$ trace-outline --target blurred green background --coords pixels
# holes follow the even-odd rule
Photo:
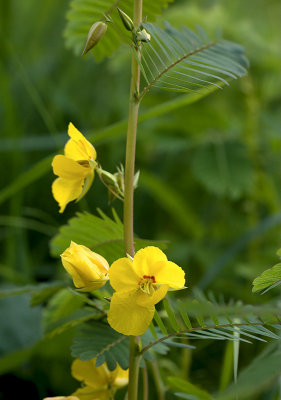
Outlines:
[[[170,112],[156,116],[156,106],[180,98],[175,94],[153,90],[145,97],[141,107],[141,113],[151,112],[155,115],[139,125],[136,166],[141,172],[135,203],[135,231],[141,238],[169,240],[167,255],[187,271],[187,283],[190,290],[196,287],[250,303],[269,301],[278,294],[278,289],[262,297],[251,294],[251,282],[263,270],[272,266],[278,260],[275,254],[280,245],[281,218],[280,199],[280,157],[281,147],[280,124],[280,0],[176,0],[164,13],[164,19],[179,27],[184,24],[192,28],[197,22],[211,37],[219,29],[225,39],[237,42],[244,46],[251,65],[248,76],[232,82],[231,86],[189,106],[176,107]],[[125,47],[118,50],[114,56],[99,63],[90,55],[84,58],[75,56],[64,45],[63,33],[69,0],[20,1],[10,0],[0,2],[1,59],[0,64],[0,151],[1,155],[0,194],[0,281],[3,288],[67,279],[60,262],[49,255],[49,242],[59,227],[79,210],[87,210],[95,214],[98,206],[110,217],[112,205],[108,204],[106,190],[97,178],[87,196],[78,204],[71,203],[62,216],[58,212],[58,207],[51,194],[51,184],[54,178],[49,164],[53,154],[60,152],[67,139],[67,125],[71,121],[86,135],[93,132],[99,161],[106,170],[114,172],[117,165],[124,161],[126,121],[128,104],[130,53]],[[15,399],[16,389],[28,393],[30,399],[40,399],[48,395],[61,395],[70,393],[77,386],[69,374],[71,330],[50,340],[42,339],[41,317],[42,307],[29,308],[29,294],[1,299],[0,352],[0,400]],[[203,350],[199,348],[197,359],[193,362],[191,374],[196,383],[206,382],[210,390],[215,390],[219,379],[215,371],[221,359],[221,351],[211,346],[202,364]],[[255,354],[256,348],[243,345],[242,366]],[[112,204],[121,218],[122,205],[116,201]]]

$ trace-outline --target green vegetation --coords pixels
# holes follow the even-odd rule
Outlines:
[[[157,40],[144,47],[140,96],[143,100],[140,109],[136,159],[136,168],[140,173],[135,202],[135,250],[151,244],[165,250],[167,256],[186,271],[188,289],[170,295],[163,305],[157,306],[152,328],[142,336],[142,350],[149,375],[150,398],[162,398],[165,387],[167,399],[276,400],[280,398],[280,321],[280,265],[275,255],[280,246],[281,217],[280,196],[280,146],[280,2],[276,0],[237,1],[225,0],[159,0],[154,5],[148,0],[143,15],[150,16],[143,27]],[[73,393],[78,383],[69,375],[72,356],[86,360],[95,357],[113,369],[117,360],[125,369],[128,349],[128,338],[103,325],[104,299],[113,293],[109,285],[94,294],[98,300],[69,288],[70,281],[58,258],[72,240],[90,247],[112,262],[123,255],[122,202],[108,202],[108,194],[97,176],[87,196],[77,203],[70,203],[63,215],[58,213],[58,206],[52,196],[51,185],[54,178],[51,168],[52,155],[61,153],[67,138],[67,126],[71,120],[96,147],[99,162],[114,174],[121,161],[124,165],[130,73],[130,52],[110,27],[102,42],[84,57],[80,57],[90,25],[100,18],[98,9],[114,2],[101,0],[95,5],[83,0],[9,1],[0,3],[1,62],[0,67],[0,150],[2,173],[0,177],[0,312],[0,400],[13,400],[21,393],[28,393],[30,400]],[[172,28],[162,21],[169,21],[184,42],[184,25],[195,31],[200,26],[196,40],[203,36],[208,43],[219,37],[242,45],[251,64],[246,75],[247,62],[239,45],[221,44],[229,57],[227,62],[203,51],[204,62],[217,62],[220,68],[232,71],[226,80],[221,72],[206,83],[207,75],[197,66],[196,79],[177,80],[180,66],[176,63],[167,80],[161,79],[166,64],[158,66],[156,52],[168,63],[176,62],[167,51],[173,40],[169,35]],[[123,0],[119,5],[130,16],[133,1]],[[123,399],[126,391],[122,388],[115,398]],[[171,90],[164,91],[151,85],[156,83]],[[191,49],[181,48],[183,58]],[[165,36],[167,43],[158,45]],[[157,342],[151,351],[150,342]]]

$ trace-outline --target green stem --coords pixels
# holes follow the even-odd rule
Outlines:
[[[126,150],[125,173],[124,206],[124,239],[125,253],[133,257],[134,255],[133,226],[134,182],[135,164],[136,137],[137,133],[138,114],[139,108],[139,101],[137,98],[139,93],[140,77],[140,68],[138,63],[134,54],[132,54],[131,69],[131,76],[130,93],[128,122],[127,135]],[[140,25],[142,18],[142,0],[134,0],[134,22],[135,26]],[[137,55],[140,59],[140,52],[138,48],[136,48]]]
[[[165,400],[165,388],[162,381],[158,367],[157,363],[154,361],[149,363],[152,373],[155,385],[158,400]]]
[[[148,378],[148,374],[146,364],[142,369],[143,385],[143,400],[148,400],[149,387]]]
[[[140,356],[136,342],[136,338],[134,336],[130,336],[130,348],[129,369],[129,377],[128,396],[128,400],[137,400],[138,394],[138,386],[139,366],[140,360],[141,356]]]
[[[124,224],[124,241],[125,253],[134,258],[134,231],[133,226],[134,184],[135,162],[136,139],[139,107],[139,100],[138,100],[140,81],[140,68],[134,54],[132,54],[131,69],[130,97],[129,102],[129,109],[127,135],[126,150],[125,173],[124,204],[124,214],[123,218]],[[129,373],[128,400],[137,400],[138,386],[139,365],[140,357],[137,346],[136,339],[134,336],[130,336],[130,348]],[[133,21],[135,26],[138,27],[142,20],[142,0],[134,0],[134,10]],[[139,48],[136,47],[137,57],[141,58]]]

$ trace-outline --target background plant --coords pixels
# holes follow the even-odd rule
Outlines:
[[[187,100],[168,93],[154,92],[144,101],[139,136],[138,165],[142,171],[136,210],[136,231],[140,237],[169,241],[168,256],[187,268],[191,287],[212,288],[215,292],[242,299],[246,303],[271,301],[277,292],[270,292],[262,299],[250,292],[251,280],[276,262],[275,253],[280,246],[279,233],[279,167],[280,141],[277,128],[279,120],[278,108],[280,97],[276,82],[279,78],[278,47],[278,2],[270,1],[270,7],[261,1],[255,5],[256,12],[255,21],[245,3],[218,2],[178,2],[166,11],[165,19],[180,27],[180,23],[193,27],[197,21],[211,36],[220,25],[224,31],[223,37],[244,44],[251,61],[251,69],[248,77],[236,82],[230,88],[189,106],[189,115],[183,106]],[[12,1],[3,6],[1,26],[2,46],[1,86],[3,133],[1,138],[2,164],[9,167],[9,174],[3,174],[0,197],[3,207],[1,220],[3,255],[1,273],[4,284],[32,284],[52,279],[65,280],[61,266],[48,256],[47,241],[58,231],[57,208],[50,195],[51,174],[43,175],[49,171],[50,156],[45,162],[44,157],[65,143],[65,128],[70,119],[78,123],[84,133],[95,125],[94,142],[103,158],[102,163],[114,167],[123,157],[125,120],[127,109],[128,77],[126,73],[127,57],[122,49],[111,59],[95,65],[90,58],[83,61],[64,50],[61,36],[67,4],[48,1],[44,13],[36,3],[29,1],[15,8]],[[58,382],[56,375],[61,353],[61,362],[69,365],[68,345],[71,341],[72,331],[67,331],[61,336],[54,336],[45,351],[45,342],[32,346],[41,338],[40,325],[41,308],[28,309],[29,294],[2,300],[3,327],[1,372],[9,380],[38,376],[36,388],[42,398],[48,385],[54,393],[65,392],[61,385],[72,386],[68,375]],[[210,344],[207,354],[199,345],[193,354],[192,383],[201,383],[203,375],[209,391],[215,390],[214,382],[225,385],[229,378],[213,374],[222,357],[223,344],[216,348]],[[79,309],[85,300],[63,290],[49,307],[56,309],[57,320]],[[104,189],[98,184],[80,207],[94,213],[97,206],[104,204],[103,211],[111,216]],[[242,345],[241,367],[248,364],[259,345]],[[171,353],[171,365],[161,365],[162,374],[173,370],[172,361],[178,359],[177,351]],[[66,222],[73,213],[73,209],[60,218],[59,224]],[[45,324],[52,323],[56,326],[56,320],[45,312]],[[100,77],[89,91],[92,74]],[[62,286],[61,282],[47,289],[55,291]],[[120,206],[115,202],[116,213],[121,214]],[[32,332],[26,321],[33,320]],[[181,361],[188,364],[189,354]],[[30,184],[37,180],[40,187]],[[151,222],[148,227],[143,215]],[[54,373],[49,376],[50,365]]]

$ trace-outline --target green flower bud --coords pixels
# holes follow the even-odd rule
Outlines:
[[[118,187],[118,183],[117,182],[116,176],[112,174],[107,171],[104,170],[100,167],[96,169],[99,176],[101,180],[104,184],[104,185],[109,186]]]
[[[122,21],[125,28],[129,31],[133,31],[134,29],[134,24],[130,17],[120,9],[118,8],[117,8],[120,17]]]
[[[87,40],[82,55],[86,54],[89,50],[93,48],[102,38],[105,34],[107,30],[107,25],[103,22],[99,21],[99,22],[94,23],[91,27],[89,31]]]
[[[140,30],[139,29],[136,33],[136,40],[138,41],[145,42],[149,42],[151,38],[151,35],[144,29]]]

